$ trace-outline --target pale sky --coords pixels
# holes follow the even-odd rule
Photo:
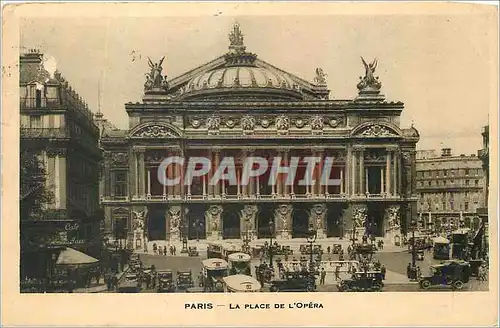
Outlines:
[[[28,19],[21,24],[21,48],[37,48],[56,59],[58,68],[76,90],[89,104],[92,111],[97,112],[98,82],[101,78],[102,101],[100,110],[118,128],[129,128],[124,103],[141,101],[146,73],[149,69],[146,56],[156,61],[165,55],[164,72],[170,79],[224,54],[228,48],[228,32],[236,19],[241,25],[247,50],[257,54],[260,59],[312,82],[317,67],[321,67],[327,75],[331,99],[348,99],[357,96],[356,83],[364,71],[360,56],[370,61],[377,56],[379,63],[376,73],[382,83],[382,91],[389,101],[403,101],[405,105],[401,121],[401,127],[408,127],[413,123],[422,135],[417,149],[437,149],[443,146],[452,147],[454,154],[471,154],[482,148],[481,127],[487,124],[492,95],[491,81],[492,57],[484,54],[495,53],[498,44],[491,42],[491,24],[478,15],[330,16],[264,16],[228,17],[211,15],[203,17],[112,18]]]

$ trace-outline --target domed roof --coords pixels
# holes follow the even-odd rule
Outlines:
[[[222,88],[280,88],[294,90],[298,87],[291,79],[283,74],[277,73],[264,68],[245,66],[241,67],[238,66],[234,67],[225,67],[213,70],[214,71],[205,72],[195,77],[188,82],[184,90],[186,92],[205,89]]]
[[[224,65],[211,70],[203,72],[195,76],[184,85],[180,90],[182,98],[186,99],[201,98],[205,99],[222,97],[224,98],[233,97],[242,98],[249,97],[254,99],[256,98],[296,100],[304,98],[298,85],[285,73],[270,68],[258,67],[255,62],[257,55],[246,52],[243,43],[243,37],[238,25],[235,25],[233,32],[230,35],[231,44],[229,48],[230,51],[224,56],[225,60]]]

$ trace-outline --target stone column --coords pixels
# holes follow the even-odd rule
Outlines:
[[[139,182],[139,196],[144,199],[146,190],[145,189],[145,166],[144,155],[145,149],[140,149],[138,154],[139,160],[139,176],[138,174]]]
[[[110,171],[111,152],[105,150],[104,155],[104,189],[103,194],[102,196],[106,197],[110,196],[110,185],[111,169]],[[47,170],[48,172],[48,165],[46,165]]]
[[[365,192],[364,187],[364,154],[363,149],[360,149],[358,153],[359,159],[359,187],[358,185],[359,191],[359,195],[363,196]]]
[[[148,167],[147,174],[147,197],[150,198],[151,196],[151,171]]]
[[[292,204],[279,204],[275,212],[274,220],[275,224],[276,239],[280,240],[284,240],[291,239],[292,235]]]
[[[246,161],[247,155],[247,150],[245,149],[244,148],[241,152],[241,160],[242,166],[240,174],[240,188],[242,197],[247,197],[248,193],[248,183],[247,185],[243,185],[242,186],[241,181],[243,174],[244,166]]]
[[[215,149],[214,152],[215,152],[214,157],[214,163],[215,169],[216,171],[219,167],[220,161],[220,151],[219,149]],[[219,197],[220,195],[221,188],[221,184],[219,180],[213,187],[214,187],[214,193],[213,193],[215,197]]]
[[[212,149],[210,149],[208,153],[208,157],[210,158],[211,166],[209,171],[206,176],[207,176],[206,187],[208,188],[207,193],[208,198],[212,197],[213,195],[213,185],[210,184],[213,176],[214,168],[214,155],[212,151]]]
[[[174,176],[174,168],[173,164],[170,164],[167,168],[167,175],[168,179],[172,179]],[[167,185],[167,190],[168,198],[170,199],[174,198],[174,186],[170,185],[168,187]],[[173,155],[173,153],[172,152],[168,152],[168,157],[172,157]]]
[[[176,178],[179,177],[180,179],[180,180],[179,184],[174,185],[174,194],[175,198],[181,198],[182,194],[181,188],[182,182],[182,169],[180,165],[176,164],[175,165],[174,169],[175,173],[174,177]],[[182,157],[181,154],[177,154],[174,156],[178,156]]]
[[[398,160],[399,160],[399,152],[395,152],[393,162],[394,160],[393,177],[393,195],[397,196],[399,195],[399,191],[400,171]]]
[[[382,194],[383,196],[384,192],[384,169],[382,168],[380,168],[380,185],[381,183],[380,194]]]
[[[138,183],[137,179],[138,173],[138,160],[136,151],[133,149],[131,149],[129,159],[129,169],[128,188],[130,197],[134,197],[134,198],[138,196]]]
[[[222,205],[210,205],[208,209],[207,209],[205,213],[206,225],[206,232],[207,240],[218,240],[222,239],[222,213],[223,209]]]
[[[287,184],[288,176],[289,176],[287,173],[287,175],[283,177],[282,184],[283,185],[282,190],[283,195],[287,195],[290,194],[289,187]],[[283,152],[284,162],[284,166],[288,167],[289,165],[289,149],[284,149]]]
[[[322,173],[324,164],[324,151],[323,149],[319,149],[316,156],[320,157],[320,161],[317,166],[316,174],[316,194],[318,195],[322,195],[324,194],[323,189],[321,178]]]
[[[354,149],[351,154],[352,154],[351,158],[352,160],[350,168],[351,184],[351,195],[354,196],[358,194],[357,182],[360,178],[357,178],[357,174],[356,170],[357,166],[357,153],[356,149]]]
[[[351,172],[352,151],[350,145],[348,145],[347,152],[347,154],[344,166],[345,170],[345,192],[348,196],[352,194],[352,190],[350,185],[351,183],[351,179],[353,179]]]
[[[386,191],[387,196],[391,196],[392,192],[391,187],[391,160],[392,162],[391,155],[392,151],[391,149],[387,149],[386,152],[386,174],[385,178],[386,184],[385,193]]]
[[[340,192],[341,194],[345,194],[344,185],[344,169],[342,166],[340,169]]]

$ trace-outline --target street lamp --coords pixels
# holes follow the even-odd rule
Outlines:
[[[270,266],[274,273],[273,266],[273,242],[274,226],[274,221],[272,217],[269,221],[270,239],[270,243],[268,253],[269,251],[269,262]]]
[[[183,223],[183,227],[182,232],[183,230],[182,239],[182,245],[181,254],[183,254],[188,253],[187,240],[187,230],[188,226],[186,221],[185,219]]]
[[[412,218],[411,220],[412,236],[412,240],[411,244],[412,250],[412,263],[411,261],[412,267],[412,274],[415,278],[419,278],[417,277],[416,276],[416,254],[415,235],[416,223],[415,219]]]
[[[315,276],[315,269],[313,261],[313,244],[315,243],[317,236],[317,231],[313,229],[313,225],[310,225],[308,234],[307,239],[308,244],[309,242],[310,256],[309,266],[310,282],[312,288],[314,286]]]

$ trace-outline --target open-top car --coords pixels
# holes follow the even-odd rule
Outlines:
[[[463,288],[465,283],[468,283],[471,275],[471,268],[469,263],[464,261],[447,261],[440,264],[430,266],[430,274],[420,276],[419,284],[422,289],[428,289],[433,286],[450,286],[454,289],[459,290]]]
[[[315,276],[306,271],[302,271],[298,272],[286,272],[284,275],[284,279],[280,279],[272,280],[270,290],[273,292],[286,291],[290,292],[297,291],[306,291],[311,292],[316,290]]]
[[[178,271],[177,272],[177,289],[182,290],[186,290],[186,289],[194,287],[194,284],[191,270],[184,271],[180,270]]]
[[[342,292],[362,292],[377,291],[381,291],[384,285],[383,283],[382,274],[380,271],[362,271],[353,273],[350,279],[344,279],[340,281],[337,285],[338,290]]]
[[[175,286],[173,280],[173,274],[171,270],[161,270],[157,272],[158,280],[158,292],[171,292],[175,291]]]

